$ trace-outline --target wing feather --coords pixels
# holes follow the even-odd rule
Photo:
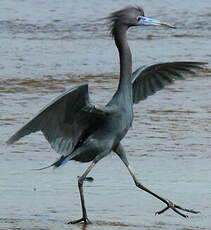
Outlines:
[[[158,91],[164,88],[165,88],[165,86],[173,84],[175,80],[184,80],[187,74],[194,74],[196,70],[199,70],[203,68],[203,64],[204,65],[208,63],[198,62],[168,62],[166,63],[158,63],[148,66],[144,66],[139,68],[132,74],[133,96],[133,103],[137,103],[142,100],[145,100],[147,97],[152,95]]]
[[[88,130],[94,131],[92,130],[98,127],[99,123],[103,121],[105,115],[109,111],[104,112],[103,109],[95,109],[94,105],[91,104],[89,97],[88,88],[88,84],[84,84],[77,86],[70,89],[65,92],[52,101],[52,102],[45,107],[31,120],[13,135],[7,142],[7,144],[12,144],[17,141],[24,136],[34,132],[41,131],[50,144],[53,149],[58,153],[64,155],[70,154],[81,138],[87,135]]]

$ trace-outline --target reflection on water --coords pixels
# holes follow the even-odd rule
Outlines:
[[[1,85],[0,87],[1,93],[19,93],[23,92],[28,93],[47,93],[52,91],[53,92],[60,92],[65,90],[65,87],[74,85],[75,84],[79,84],[83,82],[87,82],[95,84],[106,83],[110,84],[116,80],[118,80],[118,79],[117,75],[111,75],[105,74],[95,75],[91,74],[87,75],[71,75],[45,76],[44,75],[42,79],[33,79],[27,78],[25,79],[13,78],[5,80],[1,80]],[[110,86],[108,85],[104,85],[106,86],[100,86],[106,88]]]
[[[106,22],[98,19],[106,16],[112,11],[129,4],[137,5],[137,1],[133,0],[124,4],[117,1],[113,2],[102,3],[100,9],[94,0],[87,2],[80,0],[75,3],[66,0],[62,0],[60,4],[56,1],[53,2],[48,0],[44,1],[39,0],[35,3],[33,0],[17,2],[14,9],[13,0],[8,0],[1,4],[0,14],[1,46],[1,51],[2,57],[0,65],[0,74],[1,78],[11,78],[15,77],[24,78],[37,78],[45,75],[76,74],[84,74],[117,73],[118,67],[118,60],[114,46],[111,41],[107,27]],[[170,4],[155,0],[150,1],[143,0],[141,4],[143,5],[147,15],[169,22],[177,26],[177,30],[155,27],[148,27],[132,28],[129,34],[129,38],[133,53],[134,59],[134,67],[160,60],[201,60],[209,62],[211,41],[210,27],[211,21],[209,0],[205,0],[202,4],[195,0],[187,0],[182,5],[180,0],[176,0]]]
[[[25,229],[29,230],[58,229],[144,229],[210,229],[211,223],[210,189],[211,109],[211,79],[210,64],[203,73],[185,81],[180,81],[142,102],[134,107],[135,116],[133,125],[123,143],[129,156],[130,163],[143,184],[159,194],[189,208],[200,210],[201,214],[191,216],[189,221],[180,218],[170,211],[163,215],[154,217],[154,212],[163,207],[161,203],[143,192],[136,189],[123,164],[112,154],[100,162],[90,175],[95,179],[93,183],[86,183],[85,194],[89,217],[94,223],[90,226],[80,225],[71,226],[64,224],[70,219],[77,219],[81,213],[77,185],[77,178],[88,165],[69,162],[63,168],[56,170],[35,171],[31,169],[44,167],[54,161],[58,156],[49,146],[40,132],[26,137],[13,146],[6,147],[4,143],[9,136],[37,113],[40,109],[61,92],[79,83],[89,82],[91,96],[94,102],[105,104],[114,92],[118,82],[118,56],[112,40],[108,35],[107,27],[104,21],[96,22],[96,19],[107,16],[110,12],[128,4],[119,1],[111,1],[101,2],[101,7],[93,0],[85,2],[81,0],[73,2],[68,0],[56,1],[16,1],[8,0],[1,3],[0,13],[1,47],[0,76],[0,136],[0,229]],[[168,5],[169,1],[143,0],[141,4],[145,7],[146,14],[177,25],[177,30],[152,28],[131,29],[128,35],[133,54],[134,69],[142,64],[170,60],[191,60],[210,61],[211,32],[210,0],[201,1],[191,0],[183,1],[177,0]],[[129,4],[138,4],[136,0],[130,0]]]

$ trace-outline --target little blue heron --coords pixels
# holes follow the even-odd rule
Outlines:
[[[184,73],[193,73],[193,70],[201,69],[205,63],[201,62],[172,62],[153,64],[155,65],[141,67],[132,73],[132,55],[127,40],[127,30],[132,26],[155,25],[160,25],[170,27],[175,27],[171,25],[152,18],[145,17],[142,8],[131,6],[114,12],[107,18],[110,23],[110,29],[119,53],[120,65],[120,78],[117,90],[111,100],[104,106],[97,106],[93,105],[90,99],[88,89],[88,84],[83,84],[74,87],[68,90],[54,100],[40,111],[38,115],[31,120],[11,137],[6,144],[12,144],[24,136],[34,132],[41,131],[54,150],[62,156],[50,166],[59,167],[68,161],[73,160],[81,162],[93,162],[78,179],[78,184],[80,195],[82,211],[82,218],[67,223],[77,223],[79,222],[90,223],[86,210],[83,191],[83,182],[91,178],[87,176],[97,162],[109,154],[113,151],[119,156],[127,168],[134,181],[136,186],[163,202],[166,206],[155,214],[160,214],[170,209],[183,217],[189,217],[181,212],[199,213],[191,209],[187,209],[177,205],[171,201],[160,196],[150,190],[138,181],[128,161],[123,147],[121,142],[131,126],[133,121],[133,104],[145,99],[149,96],[162,89],[167,85],[172,84],[176,79],[184,79]]]

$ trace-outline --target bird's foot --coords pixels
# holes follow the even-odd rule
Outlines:
[[[189,209],[183,208],[175,204],[171,201],[170,200],[166,200],[167,207],[166,207],[159,211],[155,213],[155,215],[159,215],[163,213],[169,209],[171,209],[175,212],[181,216],[185,218],[188,218],[189,216],[184,214],[179,211],[180,210],[187,212],[197,214],[201,212],[197,211],[196,211],[192,209]]]
[[[83,217],[79,219],[72,221],[66,223],[69,224],[74,224],[83,222],[85,224],[92,224],[92,223],[87,217]]]
[[[92,177],[85,177],[84,181],[93,182],[94,180],[94,178]],[[80,177],[81,176],[78,176],[78,180]]]
[[[94,178],[92,177],[87,177],[86,176],[85,181],[92,182],[94,181]]]

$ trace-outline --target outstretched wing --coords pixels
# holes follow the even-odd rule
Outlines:
[[[174,83],[175,80],[181,80],[185,79],[185,75],[188,73],[194,73],[194,70],[201,69],[202,69],[203,64],[204,65],[208,63],[198,62],[169,62],[165,63],[162,63],[154,64],[150,66],[144,66],[139,68],[135,71],[134,71],[132,75],[133,93],[133,103],[136,104],[140,101],[146,99],[147,97],[152,95],[166,86]]]
[[[64,155],[70,154],[81,138],[83,138],[88,135],[88,133],[93,131],[104,119],[108,112],[108,111],[101,109],[96,108],[95,106],[90,103],[88,88],[88,84],[83,84],[72,88],[66,91],[41,110],[38,115],[31,120],[12,136],[7,142],[7,144],[11,144],[17,141],[24,136],[37,131],[42,131],[45,137],[48,141],[53,149],[58,153]]]

